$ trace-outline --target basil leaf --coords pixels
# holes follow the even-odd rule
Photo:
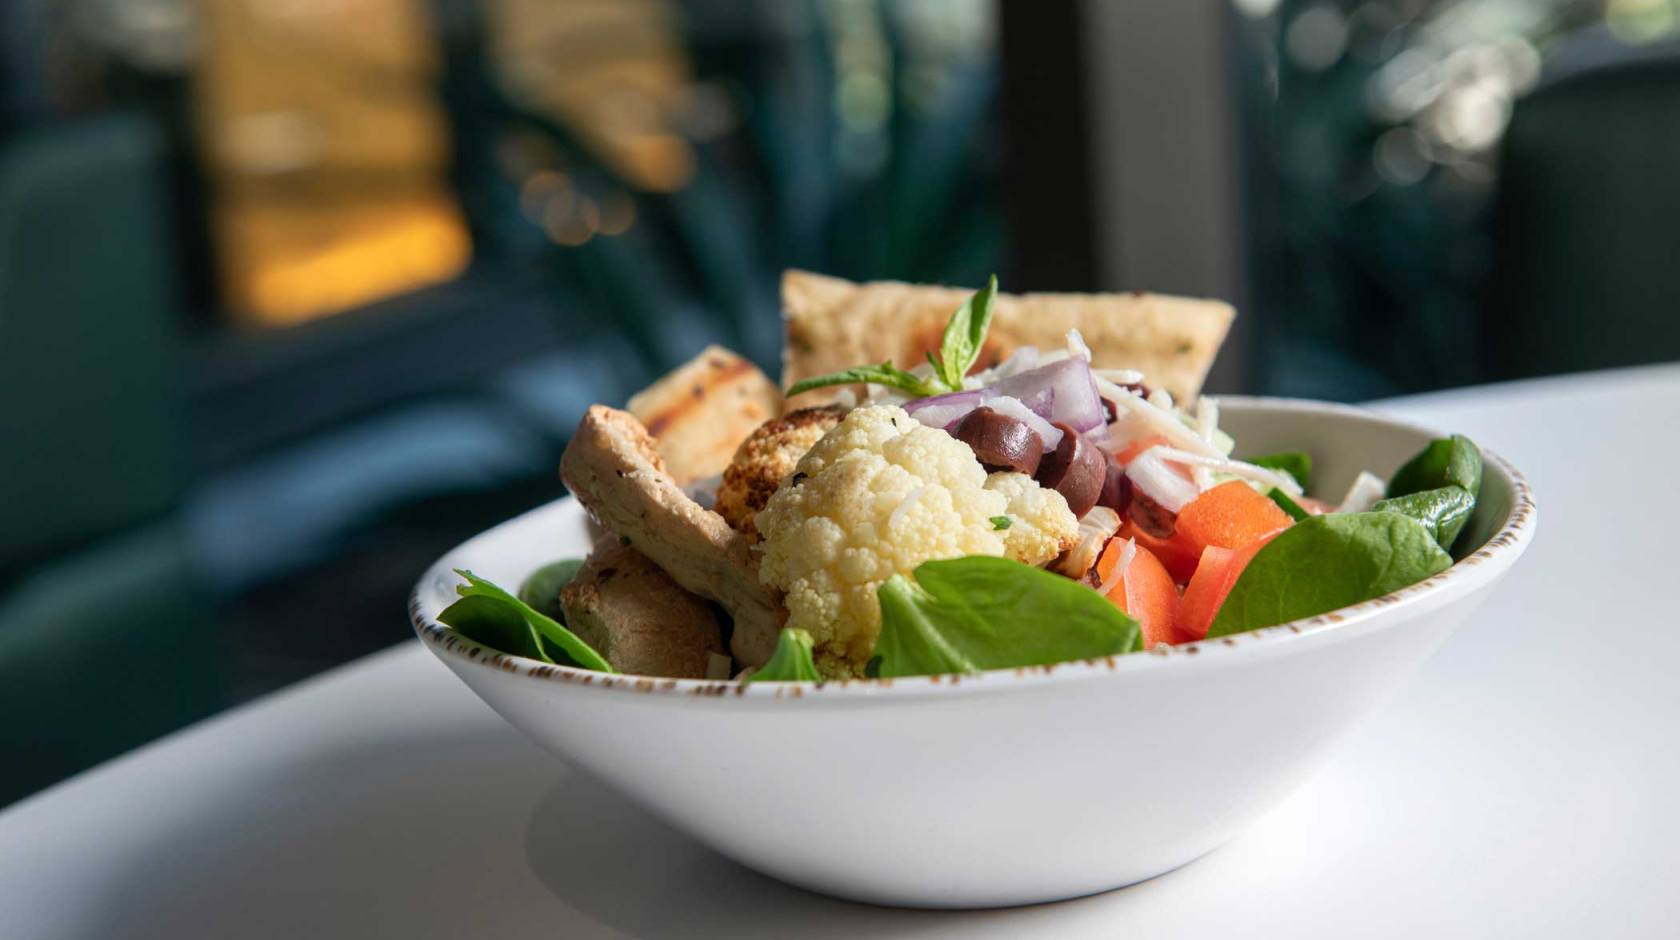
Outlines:
[[[999,515],[988,518],[995,531],[1000,531],[1007,530],[1012,527],[1013,522],[1011,517],[1007,515]]]
[[[556,561],[539,568],[526,578],[519,588],[518,598],[529,606],[561,623],[565,622],[559,596],[562,589],[574,579],[584,563],[582,559],[573,558]]]
[[[768,661],[762,666],[750,673],[741,680],[743,684],[758,681],[812,682],[822,681],[814,663],[812,637],[804,630],[784,628],[779,633],[776,648]]]
[[[467,584],[457,586],[457,593],[464,597],[479,597],[494,600],[512,608],[542,640],[550,644],[572,664],[585,669],[610,673],[614,671],[609,663],[583,640],[559,623],[494,584],[463,569],[455,569],[456,573],[466,580]],[[486,606],[476,603],[469,611],[476,617],[483,617]],[[550,661],[560,661],[558,656]]]
[[[1312,516],[1288,495],[1276,487],[1271,487],[1266,495],[1296,522],[1304,521]]]
[[[1304,492],[1310,491],[1310,480],[1313,460],[1309,454],[1302,452],[1283,452],[1251,458],[1245,461],[1254,465],[1287,473],[1296,480]]]
[[[491,597],[475,595],[461,598],[439,613],[438,619],[468,639],[497,651],[552,663],[559,661],[544,644],[542,638],[513,606]]]
[[[1259,551],[1238,578],[1211,625],[1208,637],[1223,636],[1321,614],[1380,596],[1422,580],[1449,567],[1453,560],[1437,543],[1432,533],[1418,520],[1392,511],[1313,516],[1281,532]]]
[[[1427,528],[1441,548],[1450,551],[1460,532],[1472,514],[1476,500],[1464,489],[1455,485],[1380,500],[1371,507],[1375,512],[1394,512],[1416,519]]]
[[[993,275],[986,286],[966,300],[950,318],[943,334],[939,357],[936,364],[937,374],[951,391],[963,390],[965,376],[980,356],[992,316],[992,304],[997,291],[997,277]]]
[[[818,388],[839,385],[866,384],[877,384],[896,388],[918,398],[929,397],[943,393],[944,389],[907,371],[900,369],[888,362],[877,365],[859,366],[826,375],[809,378],[796,383],[787,390],[786,396],[791,397]]]
[[[1004,557],[972,556],[924,563],[915,570],[915,583],[900,575],[886,581],[879,590],[883,626],[875,648],[880,660],[879,675],[885,677],[950,673],[1054,663],[1132,652],[1140,647],[1141,635],[1136,622],[1086,585]]]
[[[1403,496],[1447,486],[1460,486],[1473,497],[1478,496],[1483,472],[1483,463],[1478,447],[1467,438],[1460,435],[1454,435],[1448,438],[1436,439],[1400,468],[1392,477],[1385,493],[1387,497]]]

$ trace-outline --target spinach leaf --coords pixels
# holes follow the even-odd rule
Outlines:
[[[741,680],[743,684],[758,681],[812,682],[822,681],[814,663],[812,637],[804,630],[784,628],[779,633],[776,648],[768,661]]]
[[[552,663],[569,661],[564,654],[545,643],[541,636],[513,606],[491,597],[474,595],[461,598],[439,613],[438,619],[468,639],[500,652]]]
[[[1460,486],[1473,497],[1478,496],[1483,472],[1483,463],[1478,447],[1467,438],[1460,435],[1434,440],[1398,470],[1391,479],[1385,495],[1392,498],[1449,486]]]
[[[1310,481],[1313,462],[1309,454],[1302,452],[1284,452],[1280,453],[1250,458],[1245,461],[1254,465],[1287,473],[1296,480],[1304,492],[1310,491]]]
[[[795,384],[787,390],[786,396],[790,397],[821,387],[866,383],[884,385],[898,389],[916,398],[928,397],[944,393],[945,389],[912,373],[896,367],[890,361],[875,365],[864,365],[821,376],[806,379]]]
[[[963,390],[965,376],[980,356],[992,316],[992,304],[997,291],[997,278],[993,274],[987,286],[974,294],[952,315],[945,329],[937,362],[930,357],[930,362],[934,362],[936,373],[951,391]]]
[[[1300,522],[1312,516],[1288,495],[1276,487],[1271,487],[1266,495],[1295,521]]]
[[[1416,519],[1428,529],[1441,548],[1450,551],[1460,532],[1474,510],[1475,498],[1463,488],[1454,485],[1383,499],[1372,505],[1372,511],[1398,513]]]
[[[880,677],[938,674],[1053,663],[1131,652],[1139,648],[1141,638],[1137,623],[1089,587],[1052,573],[1005,558],[974,556],[924,563],[914,571],[915,582],[899,574],[878,589],[882,612],[882,629],[876,645]]]
[[[613,672],[611,664],[584,641],[559,623],[494,584],[463,569],[456,569],[456,573],[469,583],[457,586],[457,592],[464,598],[474,597],[499,602],[525,621],[530,631],[550,646],[542,646],[550,661],[563,662],[557,651],[572,665],[595,671]],[[470,630],[481,630],[489,608],[483,604],[477,603],[455,614],[458,619],[472,618]],[[518,637],[504,613],[495,615],[499,626],[492,629]],[[447,620],[442,621],[457,629],[462,629]],[[456,610],[460,602],[445,610]]]
[[[519,588],[518,598],[533,608],[559,622],[564,623],[564,616],[559,597],[561,590],[574,579],[584,563],[582,559],[572,558],[553,562],[538,569],[528,576]]]
[[[1239,577],[1213,621],[1208,637],[1224,636],[1320,614],[1371,599],[1422,580],[1449,567],[1453,561],[1437,543],[1431,532],[1418,520],[1392,511],[1314,516],[1283,531],[1258,552]]]

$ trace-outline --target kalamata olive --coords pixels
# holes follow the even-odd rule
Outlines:
[[[1106,471],[1103,487],[1096,504],[1112,509],[1123,519],[1126,515],[1133,496],[1132,484],[1123,467],[1110,455],[1105,455]]]
[[[968,444],[988,472],[1011,471],[1032,475],[1038,470],[1043,456],[1043,438],[1025,422],[982,406],[962,418],[952,430],[953,436]]]
[[[1165,508],[1143,493],[1134,489],[1127,514],[1133,523],[1142,531],[1157,538],[1165,539],[1173,536],[1176,529],[1176,515]]]
[[[1064,434],[1053,453],[1045,456],[1039,467],[1036,477],[1042,485],[1053,488],[1062,494],[1076,518],[1081,517],[1098,503],[1106,479],[1108,458],[1105,453],[1068,425],[1058,422],[1053,425]]]

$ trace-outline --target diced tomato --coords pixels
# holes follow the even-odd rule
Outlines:
[[[1115,454],[1117,461],[1123,466],[1128,464],[1144,451],[1154,446],[1165,445],[1170,443],[1165,436],[1157,434],[1134,440],[1126,447]]]
[[[1199,565],[1184,592],[1179,609],[1178,632],[1197,640],[1205,638],[1220,608],[1240,575],[1254,556],[1282,530],[1278,529],[1234,550],[1211,545],[1204,549]]]
[[[1120,538],[1134,539],[1140,548],[1146,549],[1160,561],[1176,583],[1182,584],[1187,583],[1197,568],[1200,558],[1200,550],[1187,541],[1172,537],[1163,539],[1152,535],[1142,529],[1132,520],[1127,518],[1118,533]]]
[[[1244,482],[1230,481],[1207,490],[1183,508],[1176,518],[1174,539],[1183,541],[1200,559],[1203,549],[1212,546],[1233,550],[1241,548],[1269,533],[1290,525],[1293,521],[1276,503]]]
[[[1108,600],[1139,622],[1145,649],[1160,643],[1179,642],[1176,626],[1178,617],[1179,595],[1176,584],[1160,561],[1142,545],[1136,547],[1128,568],[1109,589]],[[1097,571],[1101,584],[1107,584],[1122,553],[1125,539],[1116,538],[1109,541],[1097,563]]]

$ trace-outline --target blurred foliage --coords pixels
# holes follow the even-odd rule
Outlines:
[[[1491,254],[1487,220],[1495,196],[1498,146],[1517,100],[1537,85],[1559,51],[1584,34],[1601,34],[1615,44],[1658,42],[1680,31],[1680,2],[1652,0],[1236,0],[1239,28],[1237,47],[1247,149],[1254,303],[1265,325],[1258,352],[1260,384],[1268,392],[1353,399],[1476,382],[1487,375],[1480,330],[1482,293]]]
[[[454,128],[456,184],[482,257],[529,260],[552,271],[555,286],[620,322],[653,362],[664,366],[697,350],[703,339],[720,339],[770,366],[778,354],[777,281],[783,268],[803,266],[845,276],[977,283],[998,266],[1002,250],[1002,214],[992,136],[996,67],[989,6],[975,0],[916,3],[886,0],[708,1],[681,4],[600,2],[455,4],[439,0],[432,5],[443,47],[442,97]]]

